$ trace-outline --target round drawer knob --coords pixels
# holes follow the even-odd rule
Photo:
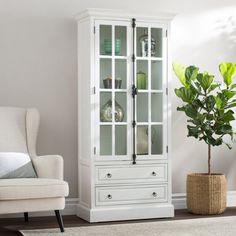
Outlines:
[[[108,194],[107,197],[108,199],[112,199],[112,195],[110,194]]]
[[[107,176],[107,178],[111,178],[112,176],[112,174],[108,173]]]
[[[157,174],[154,170],[152,173],[152,176],[156,176]]]
[[[157,193],[155,192],[152,193],[153,197],[157,197]]]

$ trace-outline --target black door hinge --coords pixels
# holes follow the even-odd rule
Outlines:
[[[132,84],[132,96],[134,99],[135,95],[137,95],[138,90],[137,89],[134,84],[133,86]]]
[[[136,26],[136,22],[135,24],[136,20],[134,17],[132,20],[132,28],[135,28]]]
[[[132,127],[135,128],[136,124],[136,123],[135,119],[132,123]]]
[[[131,156],[133,157],[133,161],[132,164],[136,164],[136,158],[137,156],[138,155],[134,154]]]
[[[135,62],[136,56],[135,58],[135,54],[133,54],[132,57],[132,62]]]

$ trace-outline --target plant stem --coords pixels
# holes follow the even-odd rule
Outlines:
[[[208,175],[211,175],[211,146],[212,145],[208,144]]]

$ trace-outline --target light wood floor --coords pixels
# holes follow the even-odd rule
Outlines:
[[[29,222],[24,222],[23,213],[21,218],[0,219],[0,236],[21,236],[18,230],[29,229],[36,229],[57,228],[58,226],[55,217],[32,217],[31,219],[29,214]],[[189,213],[185,210],[175,210],[175,218],[161,219],[140,220],[128,221],[107,222],[101,223],[96,223],[91,224],[75,216],[64,216],[63,218],[65,227],[69,227],[90,226],[100,224],[112,224],[121,223],[126,224],[124,223],[143,222],[150,222],[169,220],[175,220],[188,219],[197,218],[210,217],[208,216],[204,216],[194,215]],[[219,215],[209,216],[211,217],[234,216],[236,216],[236,207],[231,207],[226,210],[223,214]]]

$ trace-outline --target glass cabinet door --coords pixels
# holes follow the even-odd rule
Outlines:
[[[129,67],[128,57],[130,45],[129,44],[128,34],[130,34],[128,27],[129,26],[128,22],[120,24],[104,22],[99,22],[96,26],[98,33],[96,40],[98,53],[95,59],[98,66],[96,70],[98,78],[98,86],[99,90],[97,94],[97,98],[99,106],[99,111],[96,116],[96,120],[98,120],[97,140],[98,148],[97,157],[101,159],[112,160],[116,159],[121,160],[129,158],[128,156],[129,152],[129,142],[131,142],[130,137],[128,139],[128,123],[130,123],[130,111],[128,112],[129,103],[128,90],[130,84]]]
[[[137,25],[136,32],[136,85],[138,92],[137,91],[136,108],[137,113],[136,116],[136,149],[137,159],[154,158],[158,155],[163,155],[164,138],[163,133],[164,126],[165,126],[163,117],[164,111],[164,104],[166,104],[166,100],[164,100],[163,84],[165,84],[165,76],[163,68],[165,61],[163,55],[163,28],[156,28],[148,26],[141,26]]]
[[[137,23],[134,32],[134,46],[132,31],[131,22],[116,22],[96,21],[96,28],[95,43],[95,83],[96,87],[95,100],[95,128],[96,158],[99,160],[131,160],[134,153],[133,148],[137,156],[137,160],[154,159],[160,159],[164,157],[164,148],[166,144],[166,137],[165,132],[167,124],[166,69],[166,60],[165,56],[166,52],[164,32],[164,27],[155,27],[145,24],[141,24]],[[133,82],[138,91],[133,101],[132,95],[132,88]],[[133,45],[135,57],[134,64],[132,64]],[[131,126],[134,118],[136,124],[134,128]],[[132,65],[134,65],[134,75],[133,72]],[[134,103],[135,110],[132,108]]]

